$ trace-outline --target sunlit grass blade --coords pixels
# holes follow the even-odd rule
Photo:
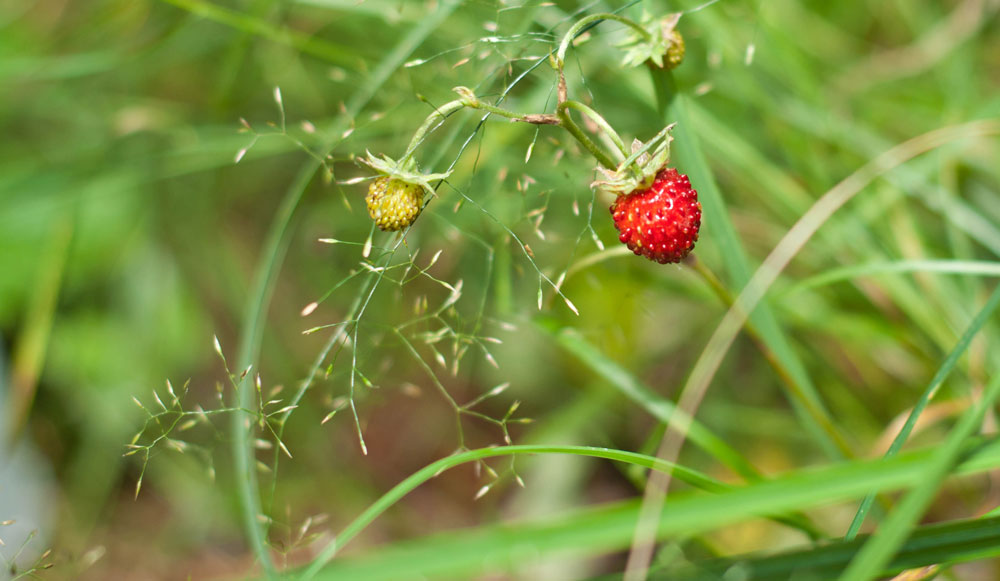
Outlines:
[[[70,247],[74,227],[72,219],[68,215],[51,225],[50,247],[41,263],[33,299],[25,316],[24,331],[18,341],[12,364],[11,391],[10,395],[0,392],[6,399],[8,430],[2,437],[11,438],[16,437],[27,422],[38,385],[39,377],[43,368],[58,300]]]
[[[525,548],[530,547],[530,558],[540,558],[550,554],[592,555],[620,550],[630,544],[640,509],[638,502],[633,500],[575,511],[557,518],[539,522],[489,525],[430,536],[377,549],[371,555],[341,559],[320,570],[313,566],[308,573],[318,579],[386,580],[417,575],[436,578],[505,569],[526,559]],[[675,495],[660,515],[657,532],[659,538],[681,535],[689,536],[767,514],[777,514],[827,505],[857,497],[872,489],[887,491],[907,486],[924,473],[935,457],[934,450],[921,450],[886,459],[850,461],[815,470],[794,472],[770,481],[760,482],[712,495],[695,492]],[[994,440],[964,447],[967,459],[955,469],[955,474],[974,474],[1000,467],[1000,441]],[[493,448],[479,453],[495,453],[505,448]]]
[[[1000,277],[1000,263],[989,261],[961,260],[899,260],[901,261],[868,263],[833,269],[803,280],[793,285],[783,292],[782,296],[788,296],[802,291],[861,277],[901,273],[919,273],[924,272],[984,277]]]

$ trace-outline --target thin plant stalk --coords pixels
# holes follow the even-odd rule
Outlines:
[[[289,188],[269,231],[253,280],[250,296],[244,316],[244,324],[237,360],[241,369],[247,369],[259,356],[267,308],[272,297],[278,274],[289,244],[292,218],[310,182],[322,165],[321,161],[310,157],[302,167],[296,179]],[[246,423],[247,418],[241,414],[235,414],[230,424],[230,434],[235,466],[237,492],[239,498],[244,531],[251,548],[268,578],[274,577],[274,564],[266,543],[266,523],[261,521],[261,510],[254,449],[250,430]],[[370,80],[351,99],[341,120],[344,125],[373,98],[378,89],[405,60],[444,20],[459,4],[458,0],[452,0],[441,4],[435,12],[401,41],[373,73]],[[254,392],[244,376],[238,391],[239,407],[250,409]],[[332,140],[324,146],[325,151],[332,150],[335,144]],[[333,131],[330,135],[339,135],[340,131]]]

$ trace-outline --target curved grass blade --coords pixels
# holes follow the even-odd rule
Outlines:
[[[656,393],[623,368],[608,358],[579,334],[575,329],[569,328],[557,330],[544,323],[537,323],[537,327],[554,337],[559,345],[628,398],[661,422],[670,422],[672,414],[679,413],[675,404]],[[739,475],[749,480],[759,480],[761,475],[742,455],[696,420],[691,419],[689,437],[693,443]]]
[[[334,539],[324,549],[302,575],[301,579],[310,579],[334,558],[337,552],[387,509],[421,484],[448,469],[462,464],[492,457],[520,454],[566,454],[608,459],[632,464],[660,471],[671,471],[680,479],[704,490],[719,492],[728,489],[727,485],[701,473],[682,466],[674,465],[650,456],[613,449],[579,446],[516,445],[512,446],[479,449],[463,452],[439,460],[414,473],[380,498],[351,523]]]
[[[439,534],[378,549],[365,556],[341,559],[320,570],[313,566],[308,573],[318,579],[385,580],[423,576],[427,578],[481,574],[552,554],[594,555],[613,552],[629,546],[639,514],[639,501],[632,500],[574,511],[549,520],[515,524],[505,523]],[[885,491],[905,487],[924,474],[934,458],[934,450],[921,450],[886,459],[848,461],[821,469],[797,471],[773,480],[761,482],[711,495],[693,492],[677,494],[661,513],[657,530],[658,538],[694,535],[726,525],[769,514],[778,514],[831,504],[859,496],[873,489]],[[1000,440],[993,439],[961,447],[966,460],[957,467],[955,474],[979,473],[1000,467]],[[475,455],[504,453],[505,447],[468,452]],[[424,470],[437,469],[442,465],[435,463]],[[454,456],[439,462],[452,461]]]

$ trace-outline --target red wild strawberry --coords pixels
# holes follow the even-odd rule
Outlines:
[[[659,171],[650,187],[619,195],[610,209],[616,227],[620,233],[619,239],[635,253],[662,264],[679,262],[691,252],[697,240],[701,222],[701,206],[687,176],[680,174],[673,167]]]

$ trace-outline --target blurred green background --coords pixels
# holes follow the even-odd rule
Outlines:
[[[596,445],[653,453],[661,435],[656,422],[594,368],[611,362],[662,396],[673,400],[726,308],[690,268],[656,265],[622,251],[608,216],[609,197],[591,190],[594,162],[563,132],[458,112],[417,151],[423,169],[455,171],[405,238],[374,233],[363,205],[369,172],[354,162],[367,150],[399,157],[420,121],[462,84],[519,112],[551,112],[556,76],[543,60],[572,22],[585,14],[624,8],[616,2],[329,0],[5,0],[0,6],[0,373],[5,450],[0,507],[19,523],[1,531],[6,559],[29,530],[38,530],[17,562],[24,570],[49,548],[47,578],[139,579],[240,576],[254,568],[242,531],[226,412],[156,443],[147,462],[127,450],[149,410],[189,381],[184,410],[232,408],[232,390],[212,341],[216,335],[235,374],[260,269],[276,276],[252,377],[284,403],[319,368],[281,438],[293,458],[260,449],[262,497],[277,561],[297,564],[309,558],[312,535],[337,530],[389,488],[422,466],[455,450],[504,443],[498,422],[457,414],[442,391],[461,404],[508,382],[510,387],[474,409],[500,419],[517,400],[512,441]],[[688,134],[699,141],[746,259],[722,244],[724,226],[707,218],[696,254],[736,292],[740,268],[753,270],[819,195],[891,146],[936,128],[1000,116],[1000,3],[990,0],[774,1],[664,2],[649,1],[626,8],[624,14],[679,12],[689,54],[675,74],[679,88],[690,96]],[[822,227],[778,281],[769,301],[790,348],[856,457],[879,455],[991,288],[1000,252],[1000,145],[995,137],[947,144],[876,181]],[[490,464],[499,474],[464,466],[421,487],[364,533],[349,552],[399,539],[641,494],[643,475],[592,460],[528,458],[512,464],[528,486],[517,487],[508,460]],[[789,403],[781,381],[751,337],[740,336],[697,416],[766,475],[832,460]],[[650,138],[669,121],[658,114],[648,71],[620,67],[622,26],[608,21],[582,37],[566,66],[571,92],[598,110],[627,138]],[[933,446],[981,388],[998,354],[993,319],[926,413],[912,441]],[[706,536],[705,545],[722,554],[800,544],[806,539],[772,523],[755,521]],[[946,487],[930,512],[933,521],[979,514],[998,504],[993,475]],[[517,578],[572,578],[622,568],[621,555],[612,556],[513,571]],[[843,535],[856,504],[829,507],[821,519],[829,534]],[[727,481],[732,475],[690,445],[683,461]],[[567,328],[597,354],[583,361],[557,336]],[[981,563],[960,578],[996,578],[997,570]],[[276,260],[269,259],[268,235],[285,231]],[[576,316],[552,289],[555,282],[581,313]],[[138,440],[147,444],[160,433],[154,424]],[[341,339],[317,364],[331,336]]]

